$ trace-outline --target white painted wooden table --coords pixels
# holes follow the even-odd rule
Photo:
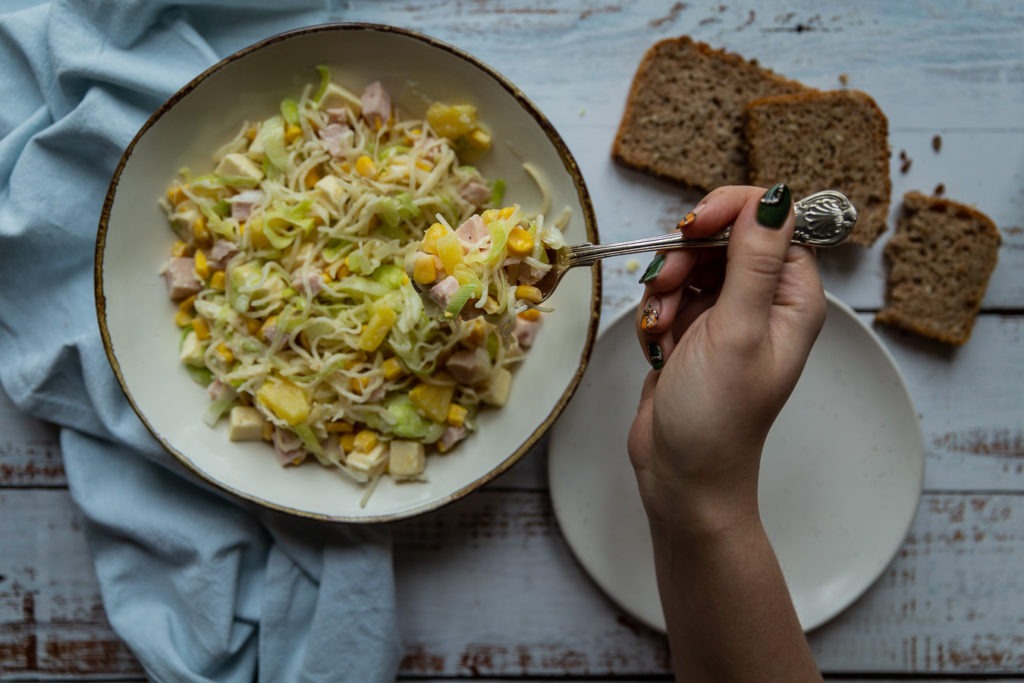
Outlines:
[[[877,330],[907,378],[926,439],[925,495],[908,538],[884,576],[850,608],[809,636],[822,671],[843,680],[934,680],[1024,676],[1024,228],[1024,2],[987,2],[647,1],[411,0],[399,2],[327,2],[332,19],[391,23],[423,31],[472,52],[511,78],[552,119],[580,163],[594,201],[603,241],[650,235],[671,227],[698,195],[621,169],[610,162],[609,149],[635,67],[646,48],[660,38],[687,34],[752,58],[819,89],[839,87],[840,74],[875,98],[890,119],[894,203],[909,188],[930,192],[940,181],[951,198],[975,204],[994,218],[1005,236],[999,262],[972,340],[960,350],[947,349],[888,330]],[[470,677],[537,680],[564,677],[623,680],[669,676],[665,638],[636,623],[599,591],[573,558],[553,519],[546,479],[546,452],[542,444],[512,471],[484,490],[450,507],[394,527],[401,625],[406,645],[402,677],[431,680]],[[0,399],[0,680],[142,679],[141,669],[106,623],[86,545],[65,482],[55,430],[21,416]],[[870,320],[883,297],[882,238],[876,247],[822,254],[826,286]],[[604,322],[634,301],[640,290],[623,260],[605,263]],[[942,135],[942,152],[932,151],[931,139]],[[901,173],[900,151],[914,161]]]

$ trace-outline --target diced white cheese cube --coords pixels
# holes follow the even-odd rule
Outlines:
[[[245,155],[238,153],[232,153],[226,155],[216,168],[215,173],[222,176],[237,177],[247,178],[255,182],[260,181],[263,177],[263,170]]]
[[[348,193],[344,185],[336,175],[327,175],[317,181],[314,187],[324,192],[333,204],[341,204]]]
[[[486,403],[495,406],[500,407],[505,405],[509,397],[512,379],[512,373],[506,368],[498,368],[492,377],[488,391],[483,398]]]
[[[412,478],[421,475],[425,468],[425,449],[422,443],[404,440],[395,440],[390,443],[389,472],[395,478]]]
[[[249,406],[236,406],[231,409],[229,417],[229,440],[234,441],[261,441],[266,420],[257,408]]]
[[[373,449],[367,453],[359,451],[353,451],[347,454],[345,461],[346,466],[349,470],[358,480],[363,481],[367,480],[382,469],[387,459],[387,452],[385,443],[380,443]]]
[[[180,353],[180,358],[181,362],[187,365],[198,367],[204,366],[204,360],[205,346],[199,339],[195,331],[190,331],[185,337],[182,343]]]

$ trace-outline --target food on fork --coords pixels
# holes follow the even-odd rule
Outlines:
[[[917,192],[908,192],[904,197],[895,233],[886,245],[884,253],[890,267],[887,282],[887,304],[876,315],[876,321],[952,345],[962,345],[968,341],[991,275],[996,266],[1001,239],[998,228],[990,218],[975,208],[948,199],[930,196]]]

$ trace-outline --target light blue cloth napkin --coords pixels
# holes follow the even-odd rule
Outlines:
[[[0,305],[0,381],[21,410],[59,425],[69,488],[87,521],[87,532],[109,620],[154,680],[171,682],[206,681],[389,681],[396,676],[400,652],[389,536],[382,529],[318,524],[244,505],[197,482],[160,449],[129,408],[109,368],[98,333],[93,294],[94,243],[102,201],[120,154],[147,117],[180,86],[223,56],[281,30],[337,19],[326,0],[282,3],[278,0],[63,0],[39,5],[20,0],[0,14]]]

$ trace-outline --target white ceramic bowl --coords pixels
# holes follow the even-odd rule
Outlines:
[[[511,396],[505,408],[481,413],[478,431],[447,455],[429,457],[425,483],[398,484],[385,476],[364,508],[359,506],[365,490],[340,473],[312,464],[282,469],[267,443],[230,443],[224,426],[211,430],[200,421],[208,401],[205,390],[191,380],[177,359],[178,331],[173,322],[174,310],[159,272],[175,239],[157,203],[179,168],[209,169],[212,152],[233,136],[245,120],[260,120],[276,112],[283,97],[298,95],[305,84],[316,80],[315,65],[328,65],[333,79],[357,91],[377,79],[392,93],[413,92],[434,100],[473,103],[493,133],[494,149],[476,164],[486,176],[507,179],[506,201],[516,201],[529,211],[540,209],[541,194],[521,165],[531,161],[549,181],[553,211],[567,205],[573,213],[565,234],[569,242],[598,241],[592,206],[576,162],[551,124],[516,87],[491,68],[458,49],[422,35],[391,27],[362,24],[331,24],[278,35],[236,53],[202,73],[171,98],[147,121],[122,156],[107,195],[97,237],[96,296],[99,322],[108,357],[129,402],[150,431],[166,449],[200,477],[244,499],[293,514],[332,521],[371,522],[395,520],[434,509],[464,495],[504,472],[530,449],[554,422],[577,386],[595,338],[600,294],[600,270],[581,268],[569,273],[550,302],[556,312],[546,318],[531,353],[516,371]],[[422,116],[428,103],[421,97],[396,97],[396,104],[410,115]]]

